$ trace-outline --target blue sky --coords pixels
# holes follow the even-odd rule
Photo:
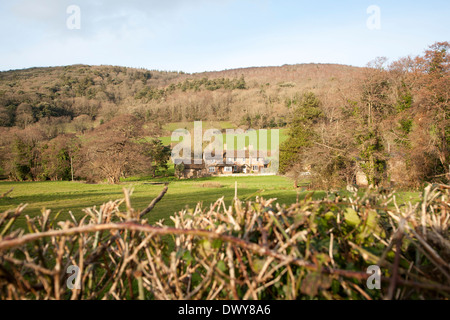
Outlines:
[[[426,1],[336,0],[297,1],[291,0],[76,0],[1,0],[0,5],[0,70],[18,69],[39,66],[55,66],[76,64],[105,65],[116,65],[152,69],[197,72],[256,66],[277,66],[285,64],[310,63],[334,63],[363,66],[378,56],[385,56],[392,60],[409,55],[418,55],[436,41],[450,41],[450,0],[430,0]],[[70,30],[65,23],[70,16],[66,11],[69,5],[78,5],[81,13],[81,30]],[[365,24],[371,15],[367,13],[367,7],[377,5],[381,11],[381,30],[370,30]]]

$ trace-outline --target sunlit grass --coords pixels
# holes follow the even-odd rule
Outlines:
[[[132,197],[132,203],[135,209],[143,210],[160,192],[164,183],[169,182],[169,191],[149,216],[150,224],[164,218],[167,224],[171,224],[170,216],[175,213],[187,207],[194,208],[198,202],[202,202],[204,207],[208,207],[218,199],[224,197],[227,204],[231,204],[235,194],[235,185],[237,181],[238,197],[242,200],[251,200],[258,196],[266,198],[276,198],[278,203],[288,205],[296,202],[297,198],[302,199],[311,191],[299,191],[294,188],[293,183],[290,179],[278,176],[248,177],[218,177],[178,181],[173,176],[154,179],[148,178],[130,178],[118,185],[98,184],[87,184],[76,182],[0,182],[0,195],[14,187],[13,192],[7,197],[0,200],[0,212],[14,208],[21,204],[28,204],[25,214],[32,217],[40,213],[43,208],[52,209],[53,215],[61,211],[60,220],[69,219],[69,209],[76,216],[82,216],[84,208],[99,206],[104,203],[113,200],[121,199],[123,195],[123,188],[134,189]],[[399,192],[397,195],[398,203],[416,202],[419,197],[420,193],[416,192]],[[314,198],[321,199],[327,194],[323,191],[314,191]],[[19,219],[19,224],[24,224],[24,216]],[[340,195],[347,195],[347,191],[340,191]],[[365,192],[360,190],[361,195]]]
[[[52,209],[53,213],[61,212],[61,219],[69,219],[69,209],[77,216],[83,215],[82,209],[96,205],[98,206],[108,201],[122,198],[123,188],[134,189],[132,200],[135,209],[143,209],[159,194],[163,187],[154,183],[170,182],[169,191],[149,217],[152,223],[161,219],[166,219],[170,223],[169,217],[175,212],[183,209],[187,206],[194,207],[200,200],[206,207],[224,195],[226,202],[231,203],[235,193],[235,182],[238,182],[238,195],[242,200],[252,196],[260,195],[266,198],[277,198],[283,203],[292,203],[296,201],[297,193],[289,179],[282,177],[250,177],[234,178],[230,177],[218,178],[208,178],[196,180],[175,181],[173,177],[165,178],[123,182],[119,185],[100,184],[96,185],[73,182],[28,182],[24,183],[0,182],[0,194],[10,189],[15,188],[8,198],[0,199],[0,211],[12,209],[21,204],[29,204],[26,213],[30,216],[35,216],[44,208]],[[206,188],[202,185],[206,181],[213,181],[221,184],[223,188]]]

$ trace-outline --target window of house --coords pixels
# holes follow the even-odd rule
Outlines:
[[[209,167],[209,171],[210,173],[214,173],[216,171],[215,168],[216,167]]]
[[[224,170],[224,172],[231,173],[233,170],[233,168],[231,167],[225,167]]]
[[[253,171],[259,171],[259,167],[257,166],[253,166]]]

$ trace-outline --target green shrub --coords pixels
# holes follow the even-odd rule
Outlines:
[[[313,200],[311,195],[289,207],[277,205],[274,200],[257,199],[246,203],[236,200],[232,207],[226,207],[223,197],[208,209],[199,204],[195,209],[186,209],[173,215],[174,228],[168,228],[163,221],[154,226],[147,224],[145,217],[165,194],[167,187],[142,213],[132,209],[129,192],[125,190],[125,199],[105,204],[99,208],[85,209],[86,216],[81,220],[57,222],[57,217],[48,210],[43,210],[42,216],[34,219],[27,218],[28,230],[14,229],[14,223],[24,210],[24,206],[0,215],[0,299],[9,299],[214,299],[447,299],[450,294],[449,264],[450,252],[448,233],[449,215],[449,186],[430,186],[425,189],[421,204],[398,207],[392,193],[370,191],[360,197],[356,195],[346,198],[333,194],[320,201]],[[371,265],[378,265],[383,273],[381,290],[369,290],[366,283],[370,275],[367,271]],[[71,265],[79,268],[81,290],[69,290],[66,284],[72,280],[66,272]]]

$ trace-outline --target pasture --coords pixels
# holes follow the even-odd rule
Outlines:
[[[77,217],[84,215],[82,210],[89,207],[99,206],[106,202],[123,198],[123,188],[134,190],[131,200],[135,210],[142,210],[160,193],[165,185],[154,185],[154,183],[170,182],[168,192],[162,200],[148,216],[149,223],[154,223],[163,218],[168,225],[172,224],[170,216],[186,207],[193,208],[201,201],[206,209],[219,198],[224,197],[227,204],[231,204],[235,193],[235,181],[238,186],[238,197],[242,200],[254,200],[257,195],[266,198],[276,198],[278,203],[289,205],[306,196],[310,191],[298,192],[293,186],[293,182],[288,178],[277,176],[268,176],[266,177],[219,177],[178,181],[172,177],[159,179],[148,180],[136,179],[132,181],[123,182],[119,185],[97,184],[88,184],[77,182],[0,182],[0,195],[11,189],[15,189],[7,197],[0,199],[0,212],[15,208],[21,204],[29,204],[24,214],[32,217],[39,214],[42,208],[52,209],[52,216],[60,212],[59,220],[70,219],[69,210]],[[417,201],[420,194],[416,192],[402,192],[398,194],[399,202]],[[326,195],[325,191],[316,191],[313,197],[319,199]],[[22,216],[18,220],[17,224],[23,226],[26,217]]]
[[[0,182],[0,195],[13,188],[13,192],[6,197],[0,200],[0,212],[14,208],[21,204],[30,204],[24,212],[31,217],[39,214],[42,208],[52,209],[52,215],[61,212],[59,219],[63,220],[70,219],[69,210],[76,216],[82,215],[84,208],[100,205],[111,200],[123,199],[123,188],[134,189],[132,197],[132,203],[135,209],[144,209],[163,189],[164,185],[153,185],[153,183],[166,181],[163,179],[143,181],[130,181],[124,182],[119,185],[97,184],[89,184],[74,182]],[[296,202],[298,192],[293,188],[293,184],[288,178],[271,176],[269,177],[245,177],[239,178],[225,177],[209,178],[196,180],[176,181],[171,178],[165,179],[170,180],[169,191],[149,216],[149,222],[153,223],[161,219],[165,219],[168,225],[172,224],[169,217],[174,213],[187,207],[194,208],[198,202],[202,202],[205,207],[224,196],[228,204],[232,202],[235,192],[235,180],[238,184],[238,197],[242,200],[254,198],[258,195],[268,198],[278,198],[279,202],[288,204]],[[23,221],[25,217],[21,217],[18,221]],[[318,196],[326,194],[318,192]]]

